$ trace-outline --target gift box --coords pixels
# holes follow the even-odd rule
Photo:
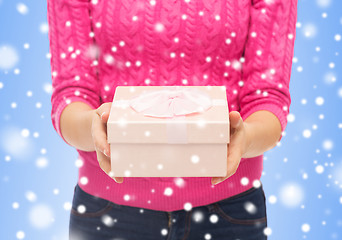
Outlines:
[[[224,177],[227,172],[227,145],[229,141],[229,113],[225,86],[117,86],[111,108],[107,126],[107,140],[110,146],[111,169],[114,177],[212,177],[217,176]]]

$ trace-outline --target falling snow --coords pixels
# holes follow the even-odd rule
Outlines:
[[[18,231],[16,234],[17,239],[24,239],[25,237],[25,233],[22,231]]]
[[[47,228],[53,223],[54,219],[54,213],[50,206],[49,206],[45,204],[39,204],[32,207],[29,212],[29,216],[30,222],[32,226],[39,229],[43,229]]]
[[[26,15],[29,11],[28,6],[23,3],[18,3],[16,7],[18,12],[23,15]]]
[[[17,64],[19,60],[19,56],[17,50],[13,47],[10,45],[0,45],[0,70],[8,70],[12,68]]]
[[[31,202],[35,202],[37,199],[37,198],[36,194],[32,191],[27,191],[25,194],[27,200]]]
[[[264,234],[279,239],[284,239],[290,228],[293,239],[341,239],[342,219],[339,214],[342,203],[342,163],[341,152],[342,116],[339,109],[342,99],[341,70],[342,14],[336,10],[342,8],[341,1],[326,0],[298,1],[299,18],[296,24],[296,47],[294,53],[290,89],[292,100],[289,113],[286,118],[288,125],[282,134],[283,139],[275,148],[265,153],[261,181],[240,176],[239,181],[240,187],[251,186],[258,188],[263,187],[265,193],[269,226],[263,230]],[[84,168],[84,163],[75,150],[63,144],[52,128],[50,116],[51,106],[50,100],[54,90],[50,78],[64,74],[53,69],[50,76],[50,61],[55,57],[50,53],[47,38],[49,31],[46,15],[46,7],[32,1],[14,2],[0,0],[0,9],[2,16],[12,28],[6,27],[0,45],[0,81],[1,121],[0,127],[1,189],[9,190],[6,202],[0,212],[9,215],[17,216],[14,221],[9,219],[4,225],[11,225],[9,239],[38,239],[41,234],[47,239],[67,239],[67,219],[72,208],[73,189],[78,170]],[[96,45],[91,45],[83,52],[72,45],[63,50],[58,57],[62,59],[72,58],[78,60],[82,53],[92,60],[92,66],[100,65],[99,56],[104,63],[112,67],[132,69],[139,68],[146,64],[145,58],[134,61],[120,61],[115,56],[132,45],[125,39],[119,39],[116,43],[110,46],[108,52],[104,52]],[[159,194],[168,199],[174,198],[188,183],[184,178],[176,177],[160,191],[156,188],[147,189],[151,196]],[[183,202],[183,211],[192,212],[191,226],[205,221],[216,225],[221,219],[219,215],[212,213],[207,216],[193,208],[191,200]],[[246,56],[235,59],[221,59],[223,68],[232,68],[237,72],[244,69],[244,63],[248,60]],[[113,215],[105,214],[100,217],[102,225],[95,228],[100,231],[105,227],[113,229],[120,220]],[[240,37],[237,25],[237,31],[232,31],[221,42],[229,50]],[[94,23],[94,30],[85,36],[96,40],[107,25],[99,21]],[[245,201],[241,209],[252,215],[257,214],[258,207],[253,201]],[[180,59],[187,56],[181,49],[171,49],[167,53],[170,59]],[[273,66],[268,68],[268,72],[257,73],[261,79],[283,73]],[[240,79],[237,85],[239,89],[232,89],[233,96],[239,97],[240,89],[249,84],[247,79]],[[161,22],[155,22],[154,27],[155,33],[162,33],[170,30]],[[201,59],[209,65],[218,61],[217,55],[207,54]],[[225,17],[216,12],[212,14],[212,25],[225,21]],[[136,13],[126,17],[134,24],[140,24],[143,18]],[[134,193],[128,192],[120,198],[128,203],[137,199]],[[203,160],[195,153],[188,159],[193,165],[200,164]],[[273,92],[259,88],[255,93],[268,98]],[[215,239],[214,232],[204,231],[201,239]],[[79,183],[83,186],[88,185],[92,179],[82,175]],[[173,44],[181,44],[184,40],[181,34],[172,38]],[[88,211],[86,206],[81,204],[75,208],[81,215]],[[160,229],[160,235],[165,237],[170,233],[167,225]],[[71,29],[76,24],[72,20],[62,23],[66,29]],[[102,90],[109,95],[113,89],[113,85],[105,84]],[[184,25],[189,21],[189,15],[185,13],[180,15],[180,19]],[[86,75],[80,74],[71,77],[76,82],[85,79]],[[256,30],[247,35],[253,39],[260,37],[260,32]],[[199,22],[209,12],[200,10],[197,17]],[[268,55],[263,49],[257,49],[254,54],[258,56]],[[286,33],[287,40],[294,40],[294,33]],[[151,7],[158,7],[159,1],[149,1]],[[221,76],[228,80],[232,76],[224,71]],[[73,90],[75,96],[83,96],[83,91]],[[146,85],[153,83],[151,77],[143,80]],[[261,8],[260,14],[268,14],[268,8]],[[266,0],[263,4],[274,4],[276,0]],[[102,3],[97,0],[92,0],[93,7]],[[209,74],[204,73],[202,77],[206,80],[211,78]],[[155,167],[161,171],[166,165],[160,164]],[[145,136],[150,137],[153,131],[144,131]],[[123,126],[128,126],[124,118],[119,122]],[[183,84],[189,84],[189,79],[182,79]],[[139,46],[138,52],[144,51],[144,46]],[[118,158],[117,152],[113,152],[113,159]],[[201,121],[198,126],[205,127],[205,122]],[[129,177],[131,172],[127,170],[124,176]],[[277,83],[279,89],[287,86]],[[146,202],[157,201],[149,197]],[[194,2],[184,0],[185,5]]]
[[[304,198],[304,191],[302,187],[298,184],[296,183],[285,183],[279,190],[279,198],[281,202],[285,207],[292,208],[297,207],[303,202]]]
[[[47,158],[43,157],[39,157],[36,161],[36,166],[41,169],[46,168],[48,166],[48,162]]]
[[[304,224],[303,224],[301,228],[303,232],[309,232],[310,230],[310,225],[306,223]]]

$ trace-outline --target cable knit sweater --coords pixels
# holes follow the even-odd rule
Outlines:
[[[116,86],[155,85],[225,85],[229,107],[229,111],[238,110],[244,119],[258,110],[266,110],[271,112],[279,119],[283,132],[286,126],[291,101],[289,87],[294,47],[297,15],[297,0],[133,0],[48,0],[48,15],[52,79],[53,92],[51,98],[52,107],[51,116],[53,126],[62,139],[68,144],[62,136],[60,126],[60,116],[65,107],[72,102],[79,101],[86,103],[94,109],[99,107],[102,103],[112,101]],[[119,204],[156,210],[169,211],[184,209],[184,204],[189,203],[194,207],[209,204],[237,194],[259,184],[263,166],[263,155],[252,158],[242,158],[239,166],[235,174],[218,185],[211,186],[211,177],[185,177],[181,178],[161,177],[125,177],[122,184],[117,183],[99,168],[96,152],[87,152],[76,149],[83,164],[79,169],[78,183],[84,191]],[[166,188],[172,188],[172,195],[164,194]]]

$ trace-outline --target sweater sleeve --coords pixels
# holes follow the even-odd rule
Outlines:
[[[49,28],[49,35],[51,59],[52,85],[52,90],[51,102],[52,106],[51,113],[51,118],[53,126],[57,132],[67,144],[71,146],[62,135],[60,127],[60,117],[62,112],[68,104],[77,101],[83,102],[87,104],[93,109],[99,107],[100,103],[99,87],[97,79],[96,62],[93,55],[90,54],[95,47],[95,39],[92,33],[92,22],[91,22],[89,1],[81,0],[48,0],[48,5],[47,13]]]
[[[242,77],[243,85],[238,94],[241,116],[244,120],[253,113],[259,110],[266,110],[271,112],[277,117],[281,124],[282,132],[286,129],[287,119],[291,102],[289,87],[295,38],[296,34],[297,8],[297,0],[272,0],[268,1],[258,0],[252,0],[252,5],[250,9],[250,22],[248,35],[243,55],[244,59],[242,67]],[[278,139],[281,140],[282,136]]]

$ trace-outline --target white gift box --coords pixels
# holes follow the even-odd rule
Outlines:
[[[111,167],[114,177],[224,177],[227,172],[227,145],[229,141],[229,113],[225,86],[117,86],[107,124],[107,140],[110,145],[111,157]]]

